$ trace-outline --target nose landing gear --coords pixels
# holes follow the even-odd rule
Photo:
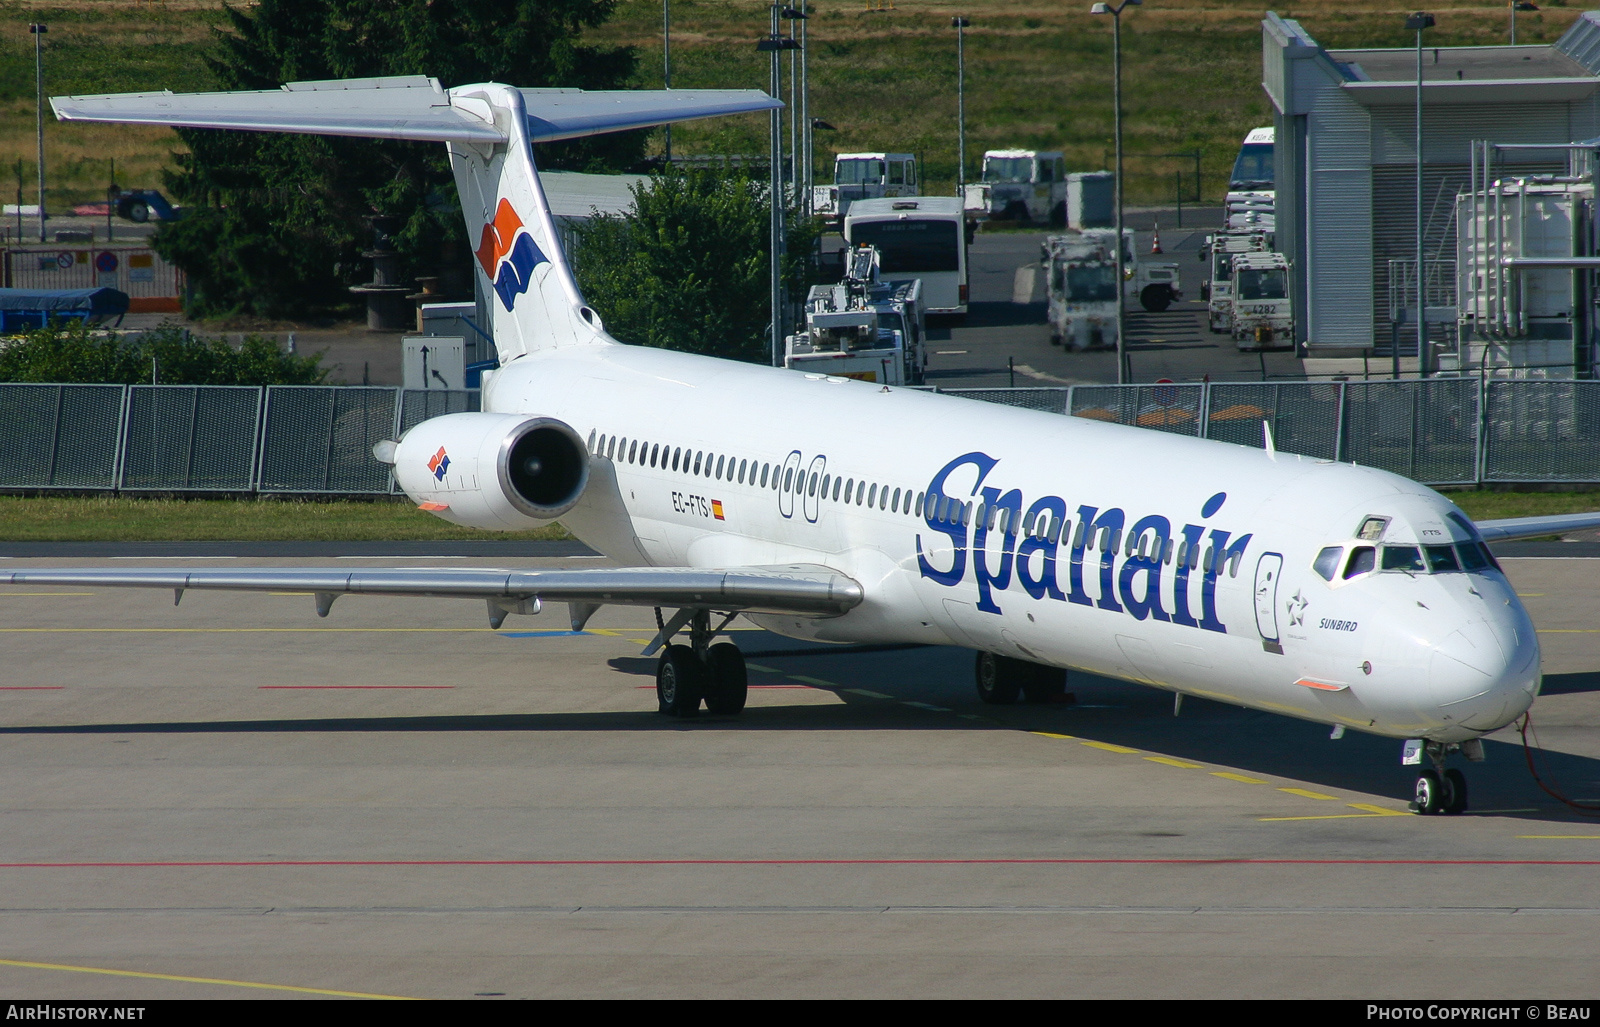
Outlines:
[[[730,613],[715,630],[710,627],[710,610],[683,610],[663,625],[651,648],[664,644],[657,666],[656,685],[659,712],[668,716],[697,717],[702,701],[711,714],[734,715],[743,712],[748,696],[748,677],[743,655],[736,645],[727,642],[712,644],[712,639],[725,628],[735,615]],[[690,645],[666,644],[684,625],[689,628]]]
[[[1452,753],[1460,752],[1473,762],[1480,762],[1484,759],[1481,739],[1460,743],[1444,743],[1420,740],[1408,740],[1401,760],[1408,765],[1420,764],[1424,753],[1433,765],[1432,769],[1423,770],[1417,779],[1413,801],[1408,805],[1412,811],[1422,815],[1456,815],[1468,810],[1468,787],[1464,773],[1458,768],[1445,769],[1445,758]]]

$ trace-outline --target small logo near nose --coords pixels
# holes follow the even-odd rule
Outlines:
[[[1309,603],[1298,588],[1293,597],[1287,601],[1286,606],[1291,626],[1302,626],[1304,622],[1305,611]]]

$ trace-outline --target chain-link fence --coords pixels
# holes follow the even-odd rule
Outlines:
[[[129,390],[120,488],[127,491],[240,492],[252,489],[255,453],[263,390],[257,387],[203,386],[133,386]]]
[[[390,470],[371,455],[374,442],[397,438],[427,418],[480,409],[477,391],[330,386],[242,387],[0,384],[0,490],[81,490],[218,493],[384,494],[394,490]],[[1475,377],[1401,381],[1102,385],[1049,388],[938,389],[947,394],[1262,448],[1266,422],[1278,450],[1378,467],[1433,485],[1497,482],[1600,483],[1600,381],[1481,381]]]

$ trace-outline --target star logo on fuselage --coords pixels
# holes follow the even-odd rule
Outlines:
[[[1309,603],[1299,589],[1285,605],[1288,613],[1291,626],[1301,626],[1304,622],[1305,611]]]

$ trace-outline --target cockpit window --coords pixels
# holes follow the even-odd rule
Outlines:
[[[1368,516],[1362,522],[1357,534],[1358,539],[1365,541],[1377,541],[1381,538],[1388,523],[1388,518],[1376,516]]]
[[[1314,562],[1314,568],[1318,574],[1326,580],[1331,581],[1335,577],[1343,550],[1339,545],[1322,549]]]
[[[1382,547],[1382,557],[1381,570],[1388,571],[1423,572],[1425,568],[1419,550],[1416,546],[1405,546],[1387,545]]]
[[[1430,545],[1424,547],[1429,568],[1432,573],[1454,572],[1460,569],[1456,559],[1454,548],[1449,545]]]
[[[1459,556],[1461,568],[1468,572],[1480,572],[1488,568],[1489,564],[1487,559],[1478,547],[1478,543],[1468,542],[1456,543],[1455,549]]]
[[[1481,537],[1473,524],[1467,518],[1456,512],[1452,511],[1447,514],[1447,518],[1460,527],[1469,539],[1477,540]]]
[[[1374,548],[1365,546],[1353,548],[1343,576],[1346,580],[1374,571],[1376,552]]]

